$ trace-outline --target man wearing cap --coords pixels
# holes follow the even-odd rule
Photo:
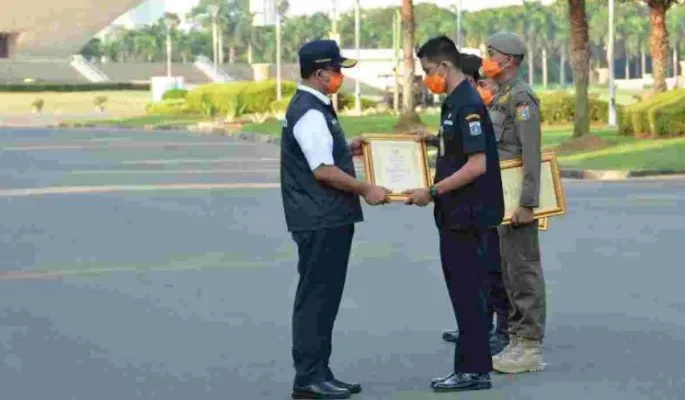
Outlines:
[[[523,159],[522,191],[518,206],[513,213],[511,224],[499,227],[503,278],[510,301],[509,329],[510,343],[502,352],[493,357],[493,369],[503,373],[518,373],[543,370],[541,343],[544,335],[546,315],[545,283],[541,266],[538,233],[538,223],[534,218],[533,209],[539,205],[541,154],[541,131],[539,101],[531,88],[519,76],[519,69],[526,53],[525,43],[518,35],[501,31],[488,39],[488,58],[483,61],[483,74],[497,82],[499,93],[489,111],[495,130],[500,160]]]
[[[459,343],[455,348],[453,372],[445,377],[433,379],[431,385],[435,392],[491,389],[490,373],[492,364],[488,343],[488,319],[487,312],[488,266],[486,239],[488,230],[502,222],[504,207],[499,163],[492,125],[485,105],[476,91],[469,83],[460,67],[460,55],[453,41],[444,36],[429,39],[417,53],[426,76],[424,82],[434,94],[448,94],[441,108],[441,126],[438,136],[439,149],[436,161],[435,182],[431,187],[406,191],[408,198],[406,203],[421,206],[434,202],[434,219],[439,235],[441,265],[457,324],[460,330]]]
[[[501,268],[500,245],[497,227],[492,227],[486,233],[486,250],[488,258],[489,274],[488,315],[490,338],[490,351],[493,355],[501,352],[508,343],[507,329],[508,325],[509,301],[502,279]],[[495,84],[492,80],[482,77],[479,72],[482,65],[482,59],[476,55],[461,53],[461,68],[470,84],[477,90],[486,106],[490,107],[495,95]],[[458,344],[459,330],[449,330],[443,332],[442,337],[446,341]],[[437,147],[437,137],[431,135],[427,137],[429,143]],[[496,315],[496,326],[492,321]]]
[[[335,378],[328,365],[332,347],[332,331],[343,293],[355,223],[364,221],[359,196],[371,205],[387,203],[389,190],[381,187],[369,185],[356,179],[352,155],[361,155],[361,140],[355,140],[348,145],[328,95],[337,92],[344,80],[340,69],[355,66],[356,60],[342,58],[336,42],[329,40],[317,40],[306,44],[298,51],[302,81],[288,107],[282,129],[281,150],[281,189],[287,227],[298,248],[298,266],[299,280],[295,296],[292,318],[292,354],[296,372],[292,395],[296,399],[343,399],[361,391],[361,385],[343,382]]]

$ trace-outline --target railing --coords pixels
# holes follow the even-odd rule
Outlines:
[[[213,62],[208,58],[204,56],[198,56],[194,62],[194,66],[203,73],[213,82],[218,82],[222,83],[234,81],[234,79],[224,71],[221,67],[215,68]]]
[[[81,55],[76,54],[72,56],[70,64],[74,69],[91,82],[105,82],[110,81],[110,78],[103,72],[88,61]]]

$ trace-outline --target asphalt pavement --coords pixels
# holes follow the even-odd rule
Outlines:
[[[288,399],[293,374],[290,356],[290,313],[296,281],[295,248],[285,229],[278,182],[278,147],[223,137],[172,132],[143,132],[100,130],[3,129],[0,138],[0,398],[11,400],[130,400]],[[340,379],[361,381],[365,389],[356,399],[494,399],[589,400],[682,399],[685,388],[682,361],[685,357],[685,312],[683,242],[685,235],[685,180],[643,180],[609,183],[564,180],[569,214],[551,219],[541,239],[548,294],[548,323],[544,357],[546,372],[514,376],[494,376],[494,390],[467,394],[432,394],[429,379],[449,372],[453,347],[441,341],[440,332],[455,325],[440,269],[432,210],[395,205],[364,208],[366,221],[357,227],[348,279],[335,333],[332,367]]]

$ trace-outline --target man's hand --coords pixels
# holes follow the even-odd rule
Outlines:
[[[429,193],[429,190],[424,188],[417,189],[413,189],[404,191],[403,194],[410,196],[405,200],[405,204],[409,205],[413,204],[418,206],[423,207],[430,203],[432,199]]]
[[[531,208],[519,206],[513,213],[511,222],[513,226],[528,224],[534,220],[534,213]]]
[[[349,149],[353,157],[356,156],[362,156],[363,154],[363,145],[367,141],[363,138],[359,137],[352,140],[349,144]]]
[[[362,195],[367,203],[370,205],[375,205],[384,204],[388,202],[388,195],[392,192],[388,189],[384,187],[380,186],[369,186]]]

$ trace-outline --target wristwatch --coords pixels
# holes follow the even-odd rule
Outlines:
[[[429,194],[432,199],[435,200],[436,196],[437,198],[438,192],[437,188],[435,185],[431,185],[429,188]]]

